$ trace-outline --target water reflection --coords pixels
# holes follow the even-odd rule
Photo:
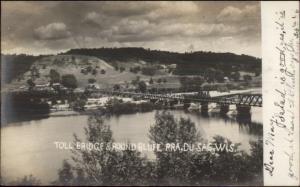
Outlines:
[[[220,120],[220,119],[224,121],[226,125],[227,124],[236,124],[236,122],[239,126],[239,129],[242,133],[255,135],[260,136],[264,135],[263,134],[263,124],[260,122],[253,121],[252,118],[253,115],[256,115],[257,112],[256,112],[252,114],[238,114],[235,116],[230,116],[226,114],[217,113],[213,113],[193,112],[186,112],[194,114],[200,118],[212,118]]]

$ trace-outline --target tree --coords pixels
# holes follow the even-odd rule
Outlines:
[[[74,149],[72,152],[74,166],[70,166],[69,163],[64,162],[62,169],[58,170],[59,177],[54,184],[59,185],[79,185],[78,182],[83,180],[85,185],[99,186],[124,185],[154,185],[154,181],[155,165],[145,158],[141,156],[140,152],[128,149],[124,150],[117,150],[108,148],[114,143],[112,136],[112,132],[109,125],[104,123],[105,122],[103,114],[97,114],[89,117],[87,127],[85,127],[85,142],[93,144],[97,143],[103,145],[103,148],[95,151],[90,151],[86,149]],[[74,142],[84,142],[75,135],[74,134]],[[75,169],[78,173],[74,176]]]
[[[125,71],[125,67],[121,66],[123,67],[120,67],[120,72],[123,73],[121,72]]]
[[[71,185],[72,183],[73,178],[74,180],[74,174],[73,176],[72,169],[70,163],[68,163],[65,159],[63,162],[63,165],[61,169],[59,169],[58,173],[59,177],[58,179],[60,184],[66,186]]]
[[[32,79],[28,79],[27,81],[28,87],[29,85],[29,90],[33,89],[34,86],[35,88],[35,84]]]
[[[182,147],[184,143],[191,144],[196,143],[200,137],[196,130],[195,124],[188,119],[181,118],[178,122],[169,112],[164,112],[160,113],[158,112],[155,116],[156,123],[150,127],[150,134],[149,136],[151,143],[157,143],[155,144],[165,145],[169,143],[177,143]],[[157,158],[157,166],[158,171],[157,175],[159,176],[158,183],[164,185],[185,184],[189,168],[188,161],[192,157],[191,152],[187,151],[188,152],[173,151],[169,152],[165,150],[161,151],[154,151]]]
[[[236,80],[234,81],[239,81],[240,79],[240,74],[237,70],[237,72],[234,72],[232,75],[232,79]]]
[[[5,181],[1,181],[1,184],[7,186],[5,185],[12,186],[39,186],[41,185],[41,181],[33,176],[34,175],[30,175],[28,176],[24,176],[23,178],[19,179],[9,182],[6,185]]]
[[[143,67],[141,70],[142,74],[152,76],[155,74],[156,70],[156,68],[154,67]]]
[[[78,99],[75,101],[73,106],[74,110],[79,110],[79,111],[84,109],[84,107],[86,103],[86,99],[81,98],[79,99]]]
[[[93,69],[92,71],[92,75],[97,75],[98,72],[97,69]]]
[[[161,83],[162,81],[162,79],[160,77],[158,80],[157,78],[157,83]]]
[[[52,184],[59,185],[92,185],[96,186],[103,185],[182,185],[230,185],[237,185],[246,184],[250,181],[256,181],[259,185],[263,184],[263,142],[259,141],[251,144],[251,154],[246,154],[245,152],[238,149],[239,144],[233,144],[230,140],[220,136],[216,136],[208,143],[203,143],[213,150],[215,145],[233,145],[233,151],[228,151],[224,149],[212,151],[205,150],[199,151],[184,151],[180,150],[170,151],[164,149],[165,145],[172,143],[176,143],[182,148],[184,144],[195,145],[202,141],[194,123],[190,119],[186,118],[175,119],[173,115],[169,112],[157,112],[155,116],[155,124],[151,125],[149,133],[150,143],[155,143],[161,145],[161,150],[154,150],[156,157],[156,161],[151,161],[141,156],[141,153],[135,150],[127,149],[123,150],[111,149],[111,145],[114,143],[112,131],[110,129],[110,125],[105,123],[106,116],[102,113],[97,113],[93,115],[89,116],[87,126],[85,129],[85,140],[83,141],[74,135],[74,144],[89,143],[95,145],[101,145],[102,148],[96,150],[82,149],[72,149],[72,154],[73,164],[66,162],[63,163],[62,167],[58,172],[58,179]],[[119,99],[115,98],[110,100],[108,105],[117,105],[117,109],[118,107],[128,103],[122,103]]]
[[[261,75],[261,72],[262,74],[261,68],[257,68],[254,70],[255,76],[257,76]]]
[[[153,84],[154,82],[152,78],[152,76],[149,81],[149,84]]]
[[[62,79],[61,81],[62,85],[68,88],[74,89],[77,88],[77,81],[76,77],[72,74],[65,74],[67,75],[63,75],[61,79]]]
[[[136,66],[132,68],[130,68],[130,72],[137,73],[140,71],[141,71],[141,70],[140,66]]]
[[[86,69],[82,68],[81,71],[82,74],[86,75],[87,73]]]
[[[103,69],[101,69],[101,74],[105,74],[107,72]]]
[[[88,66],[86,69],[86,70],[89,74],[90,71],[91,73],[93,69],[92,66]]]
[[[136,76],[136,79],[135,79],[130,82],[134,85],[137,85],[140,81],[140,76]]]
[[[120,85],[119,84],[115,84],[113,87],[113,90],[116,91],[120,90]]]
[[[119,71],[119,67],[117,66],[118,65],[114,66],[114,69],[117,71]]]
[[[139,90],[143,93],[146,92],[147,88],[147,86],[145,82],[144,81],[140,81],[138,84],[138,86]]]
[[[34,65],[31,70],[31,76],[32,78],[39,77],[39,73],[40,74],[38,70]]]
[[[205,78],[209,83],[214,81],[215,77],[215,69],[213,68],[207,68],[204,72],[204,76]]]
[[[60,75],[56,70],[52,69],[51,69],[49,73],[50,81],[52,83],[56,83],[60,82]]]
[[[221,70],[216,70],[215,73],[215,79],[219,82],[224,82],[224,77],[225,75],[223,71]]]
[[[92,78],[89,78],[88,81],[88,83],[92,84],[96,82],[96,79]]]
[[[248,82],[252,80],[252,77],[249,75],[244,75],[243,77],[246,82]]]

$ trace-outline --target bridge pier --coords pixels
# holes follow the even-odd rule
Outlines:
[[[208,113],[208,102],[201,102],[201,113]]]
[[[184,104],[183,108],[186,109],[190,107],[190,102],[191,104],[190,100],[186,100],[182,103]]]
[[[180,102],[175,100],[171,100],[170,103],[171,107],[174,107],[174,105],[179,104],[180,104]]]
[[[240,105],[236,105],[236,109],[238,113],[238,115],[247,115],[248,116],[250,114],[251,110],[251,106]]]
[[[155,103],[159,100],[157,99],[152,99],[151,97],[150,101],[151,103]]]
[[[220,113],[222,114],[226,114],[229,110],[229,105],[227,104],[221,104],[220,109]]]

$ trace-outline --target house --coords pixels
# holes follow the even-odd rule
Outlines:
[[[143,65],[144,65],[148,64],[144,61],[140,60],[139,63]]]
[[[158,68],[162,69],[166,69],[167,67],[167,66],[162,64],[158,66],[160,67]]]
[[[224,78],[224,82],[227,83],[231,82],[230,81],[229,78],[225,76]]]
[[[167,66],[169,67],[168,68],[172,69],[176,69],[177,65],[178,64],[171,64]]]
[[[108,98],[88,98],[88,99],[85,105],[84,104],[84,109],[87,110],[94,110],[99,108],[104,107],[105,103],[106,105],[107,99]]]
[[[66,90],[68,89],[59,83],[53,83],[52,85],[52,89],[53,88],[57,90]]]
[[[84,89],[82,88],[76,88],[75,90],[74,88],[74,93],[83,93],[84,91]]]
[[[94,83],[89,83],[91,84],[88,84],[86,88],[89,89],[100,89],[100,86],[98,84]]]
[[[58,104],[54,105],[51,107],[51,111],[65,111],[70,110],[70,106],[67,102],[66,104]]]
[[[48,83],[46,84],[36,84],[34,88],[34,90],[41,91],[54,91],[54,90],[51,86],[50,88],[50,84]]]

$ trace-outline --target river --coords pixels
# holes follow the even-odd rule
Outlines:
[[[69,159],[71,154],[69,150],[62,150],[55,148],[54,141],[59,141],[72,142],[74,132],[80,137],[84,137],[84,128],[87,123],[88,116],[84,115],[79,115],[75,116],[65,116],[51,117],[44,119],[13,123],[1,128],[1,174],[4,180],[12,180],[31,174],[41,180],[43,184],[47,184],[57,178],[57,170],[61,167],[63,159]],[[251,122],[246,124],[239,122],[234,119],[215,116],[211,117],[203,116],[198,113],[192,113],[179,110],[174,110],[170,111],[177,117],[189,117],[195,123],[197,128],[203,137],[209,140],[216,135],[221,135],[231,140],[235,143],[241,142],[241,148],[249,153],[249,140],[255,141],[262,137],[262,112],[261,108],[252,107],[252,113]],[[113,137],[116,142],[125,142],[129,141],[133,143],[149,143],[148,133],[150,127],[154,122],[155,111],[150,112],[130,114],[110,117],[107,121],[110,125],[113,132]],[[154,157],[153,153],[149,152],[144,152],[144,154],[150,158]]]

